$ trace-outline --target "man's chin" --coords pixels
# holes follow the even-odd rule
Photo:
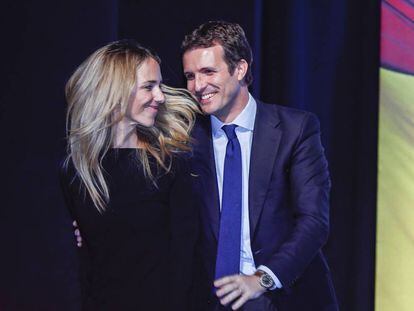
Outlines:
[[[201,109],[203,113],[207,115],[211,115],[214,114],[215,110],[212,104],[210,103],[206,103],[208,104],[200,104]]]

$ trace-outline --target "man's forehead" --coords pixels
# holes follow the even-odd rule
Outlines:
[[[218,61],[223,60],[224,52],[222,45],[215,45],[210,47],[198,47],[185,52],[183,56],[183,66],[195,66],[197,67],[210,66]]]

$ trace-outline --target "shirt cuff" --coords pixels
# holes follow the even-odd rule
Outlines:
[[[270,275],[274,282],[274,284],[270,289],[270,290],[274,290],[278,288],[282,288],[283,287],[281,283],[274,273],[267,267],[263,265],[260,265],[257,269],[265,272],[269,275]]]

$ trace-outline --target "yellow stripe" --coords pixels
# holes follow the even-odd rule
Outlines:
[[[414,311],[414,77],[384,69],[380,69],[380,108],[379,127],[378,194],[377,231],[376,272],[376,311]]]

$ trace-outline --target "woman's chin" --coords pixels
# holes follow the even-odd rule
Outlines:
[[[135,121],[136,126],[140,127],[144,127],[148,128],[153,127],[155,123],[155,119],[150,119],[146,120],[139,120]]]

